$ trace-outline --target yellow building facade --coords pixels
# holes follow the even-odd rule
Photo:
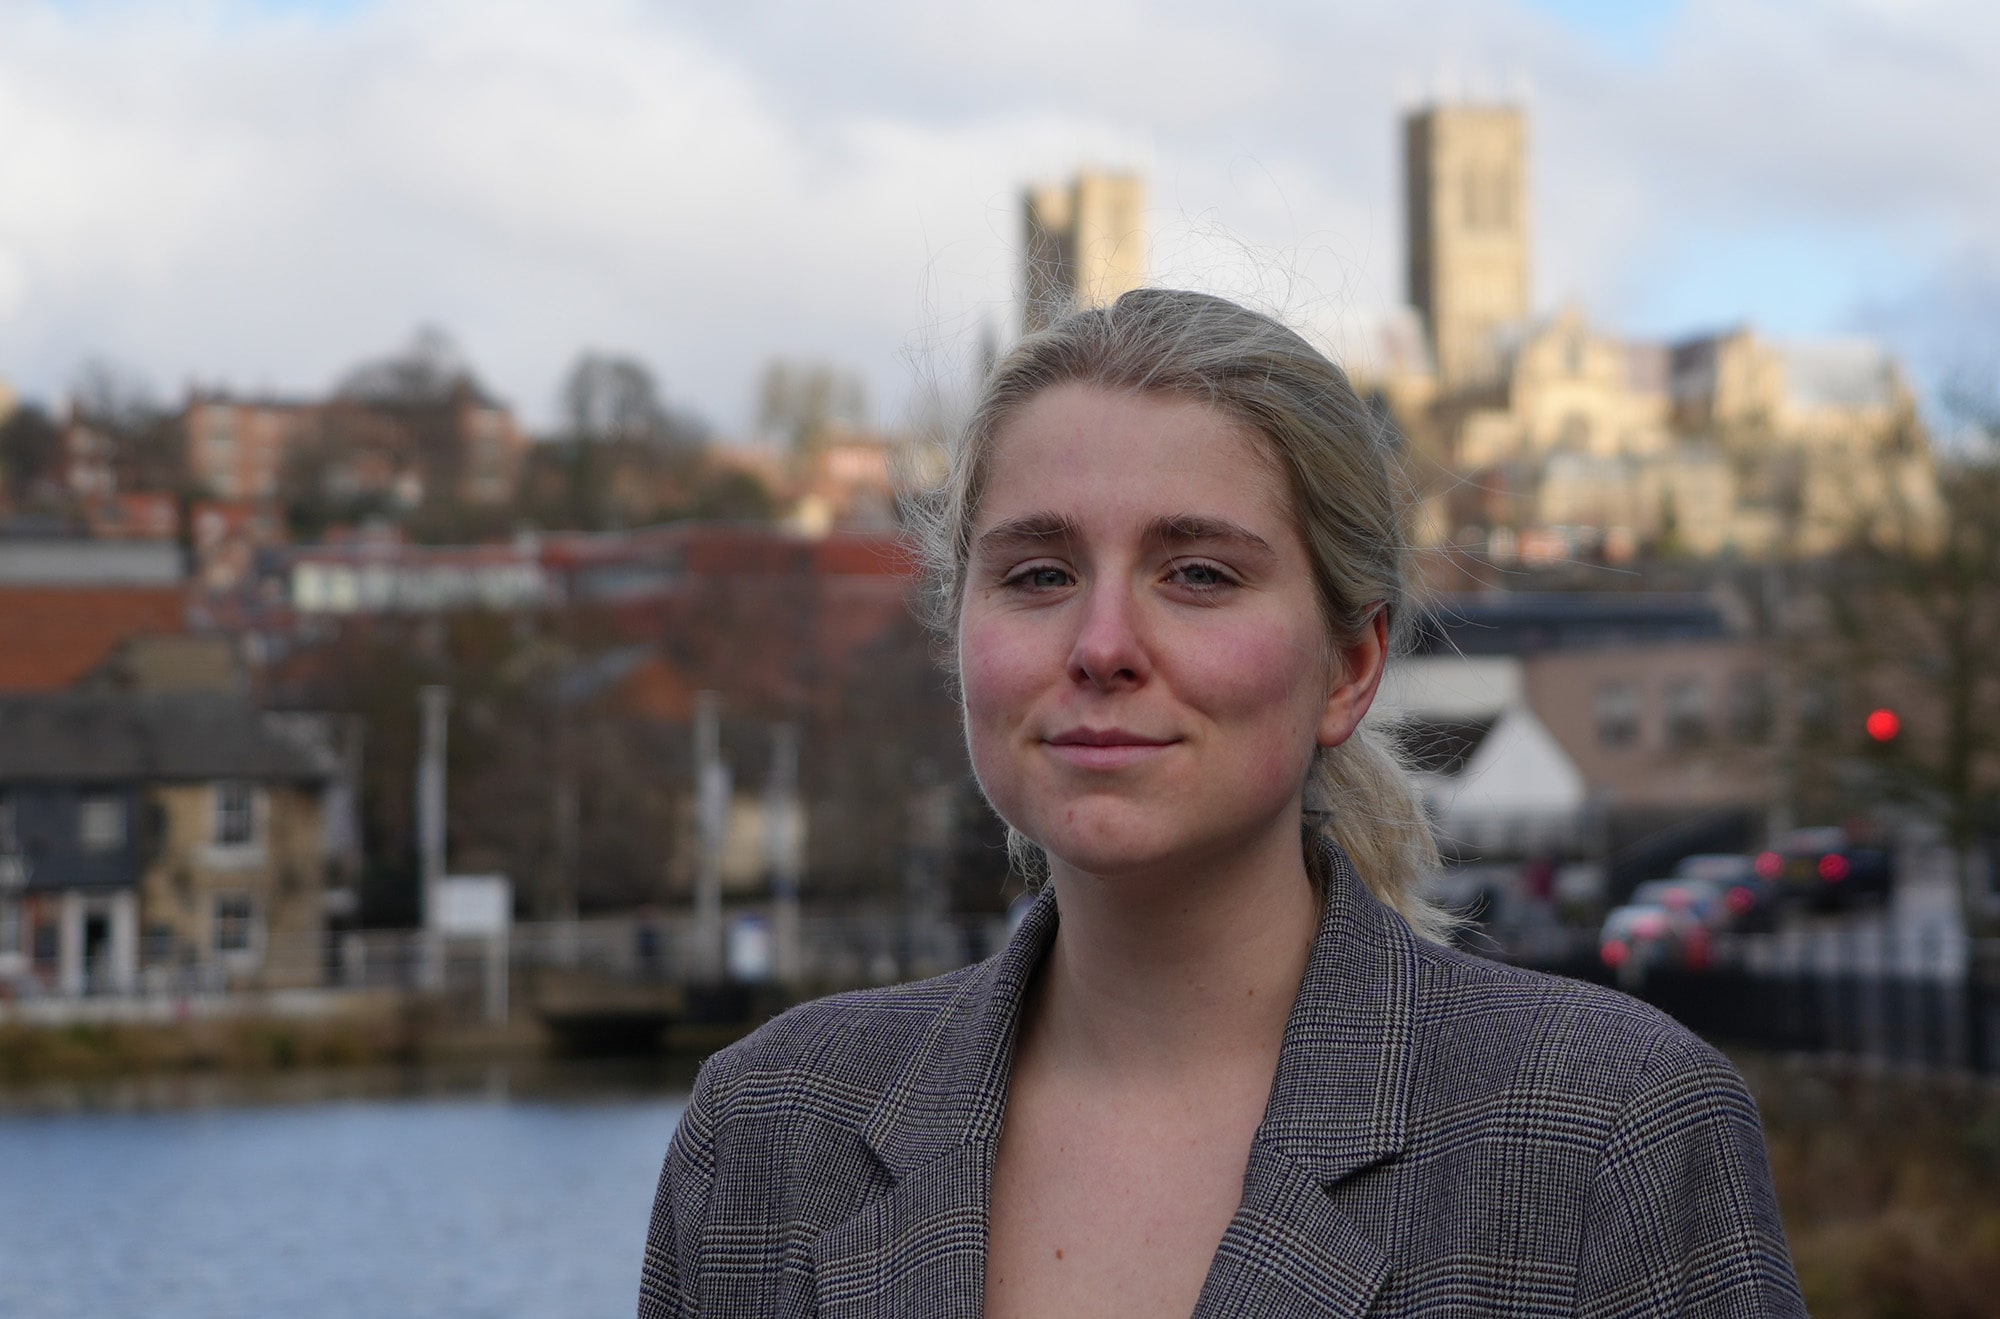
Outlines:
[[[1065,184],[1030,187],[1024,195],[1023,331],[1031,334],[1078,308],[1109,305],[1125,292],[1144,286],[1147,276],[1146,194],[1143,179],[1134,173],[1084,171]]]
[[[1453,390],[1490,382],[1498,371],[1497,336],[1525,320],[1531,307],[1528,168],[1525,117],[1517,106],[1427,106],[1404,120],[1405,197],[1408,299],[1422,318],[1442,388]]]

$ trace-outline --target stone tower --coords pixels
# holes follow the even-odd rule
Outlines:
[[[1141,177],[1127,173],[1083,172],[1067,185],[1032,186],[1024,194],[1025,244],[1023,294],[1023,330],[1031,334],[1076,308],[1108,305],[1122,294],[1143,284],[1146,277],[1145,187]]]
[[[1530,310],[1529,235],[1525,115],[1516,107],[1438,105],[1412,112],[1404,120],[1404,139],[1409,299],[1420,313],[1437,368],[1440,388],[1448,391],[1491,382],[1498,372],[1495,332],[1526,320]]]

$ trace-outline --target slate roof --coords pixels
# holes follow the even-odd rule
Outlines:
[[[1613,646],[1727,638],[1732,632],[1717,602],[1702,593],[1616,592],[1513,592],[1465,593],[1444,597],[1420,622],[1414,648],[1420,654],[1504,655]]]
[[[131,694],[60,693],[0,696],[0,783],[101,783],[248,779],[260,781],[320,782],[332,777],[335,767],[326,751],[313,746],[282,719],[267,716],[242,698],[213,693]]]

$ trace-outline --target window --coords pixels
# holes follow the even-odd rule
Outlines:
[[[247,953],[255,950],[255,912],[253,900],[246,894],[222,894],[215,897],[213,927],[213,947],[216,954]]]
[[[78,843],[85,852],[110,852],[123,847],[126,840],[126,807],[124,801],[114,796],[86,797],[79,804],[78,825]]]
[[[215,843],[222,846],[246,846],[255,840],[256,804],[254,787],[248,783],[231,781],[214,784],[213,793],[215,819],[213,834]]]
[[[1707,686],[1701,678],[1682,678],[1669,683],[1665,692],[1665,721],[1668,741],[1674,747],[1687,747],[1699,745],[1707,740],[1710,732]]]
[[[1627,746],[1638,742],[1640,711],[1639,691],[1635,684],[1628,682],[1614,682],[1599,686],[1594,699],[1594,714],[1599,744],[1608,747]]]
[[[1770,685],[1765,675],[1758,673],[1738,674],[1731,683],[1729,718],[1732,735],[1738,740],[1746,742],[1763,742],[1769,740],[1773,722],[1773,704]]]
[[[14,802],[10,798],[0,797],[0,854],[19,852],[19,845]]]
[[[21,902],[15,898],[0,896],[0,959],[5,959],[21,953],[22,923]]]

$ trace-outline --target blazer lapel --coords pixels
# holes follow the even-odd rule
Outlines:
[[[1222,1241],[1195,1313],[1202,1319],[1227,1315],[1358,1315],[1365,1312],[1390,1272],[1388,1252],[1335,1206],[1335,1193],[1350,1176],[1400,1155],[1407,1142],[1407,1104],[1416,992],[1414,934],[1369,892],[1342,851],[1329,845],[1327,899],[1304,979],[1287,1025],[1272,1093],[1246,1169],[1244,1198]]]
[[[1387,1251],[1334,1206],[1333,1194],[1347,1177],[1399,1155],[1406,1142],[1406,1103],[1415,1001],[1414,935],[1364,887],[1343,852],[1328,848],[1328,895],[1304,981],[1288,1022],[1272,1093],[1246,1169],[1244,1196],[1211,1264],[1196,1316],[1363,1315],[1390,1272]],[[842,1319],[975,1315],[982,1311],[992,1169],[1001,1129],[1015,1031],[1026,986],[1054,934],[1057,916],[1052,894],[1044,893],[1002,954],[970,976],[872,1112],[861,1132],[892,1183],[887,1191],[818,1237],[811,1252],[817,1313]]]
[[[844,1319],[888,1319],[892,1316],[978,1316],[983,1306],[991,1179],[1006,1097],[1014,1037],[1025,988],[1054,934],[1057,920],[1052,893],[1042,894],[1002,953],[970,974],[866,1120],[860,1134],[891,1179],[890,1187],[853,1217],[822,1232],[811,1251],[817,1314]]]
[[[959,1146],[907,1175],[857,1215],[822,1234],[812,1247],[816,1314],[826,1319],[888,1319],[892,1316],[979,1316],[983,1302],[991,1153],[977,1146]]]
[[[1222,1238],[1194,1312],[1195,1319],[1222,1319],[1226,1316],[1265,1319],[1278,1316],[1359,1316],[1365,1314],[1389,1272],[1388,1255],[1334,1207],[1324,1183],[1266,1145],[1253,1146],[1244,1199]]]

